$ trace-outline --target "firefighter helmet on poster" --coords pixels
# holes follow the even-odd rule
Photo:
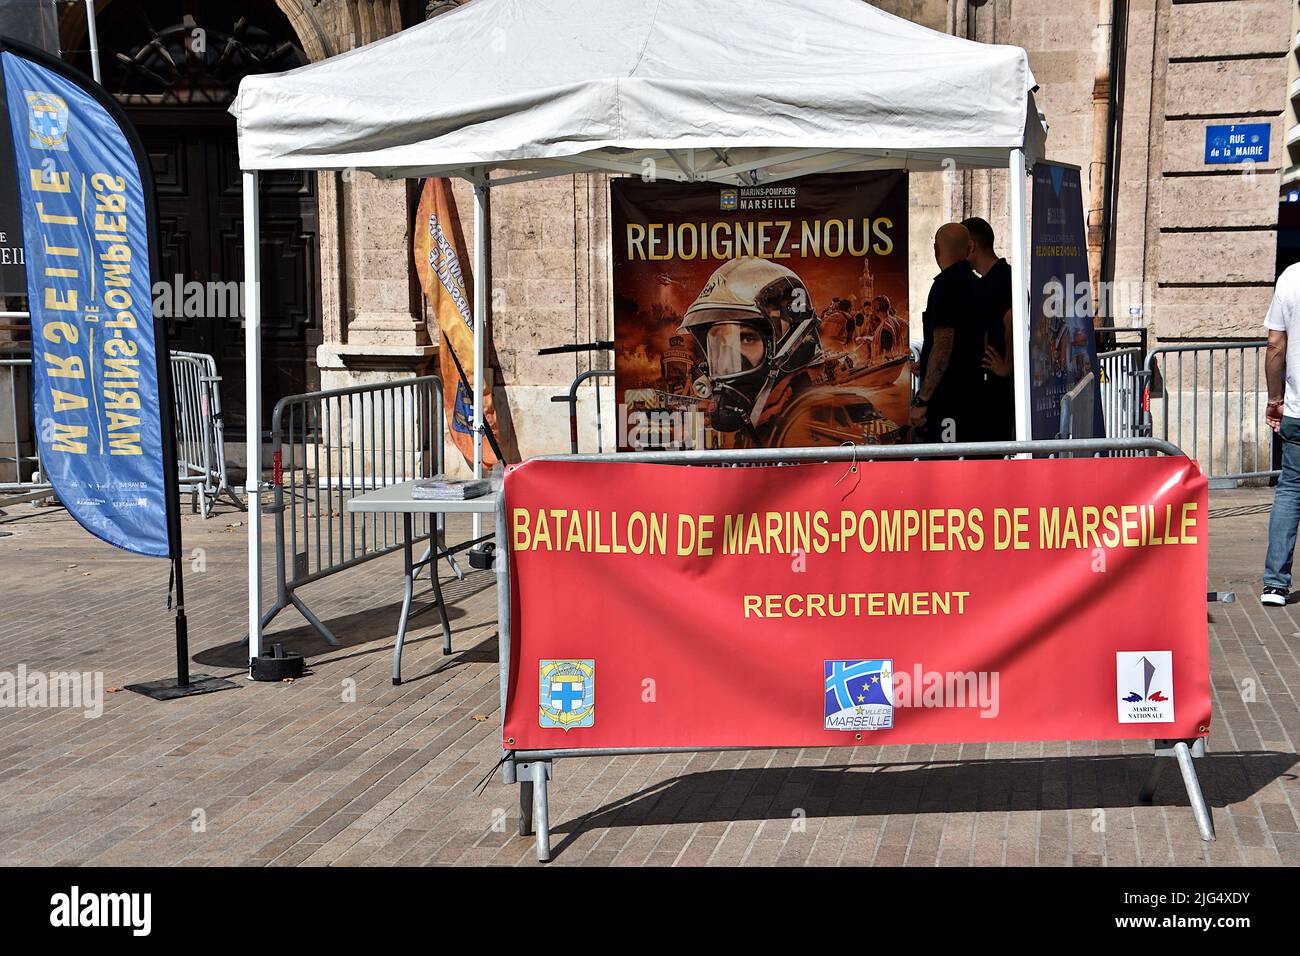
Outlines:
[[[684,316],[680,330],[693,333],[705,355],[713,398],[709,422],[714,429],[726,432],[757,429],[764,423],[764,412],[772,393],[781,380],[823,361],[817,328],[820,320],[813,307],[806,286],[794,272],[768,260],[746,257],[727,261],[714,272]]]

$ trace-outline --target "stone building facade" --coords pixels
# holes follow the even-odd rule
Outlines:
[[[1256,337],[1276,270],[1279,194],[1284,170],[1292,178],[1300,152],[1290,143],[1296,115],[1289,84],[1296,82],[1297,3],[1288,0],[881,0],[877,6],[939,31],[1026,48],[1040,88],[1036,98],[1050,126],[1047,157],[1081,167],[1096,252],[1095,278],[1114,284],[1113,324],[1145,326],[1155,341]],[[389,379],[436,367],[436,329],[430,334],[410,252],[415,185],[343,172],[284,182],[286,227],[263,248],[264,262],[303,261],[268,294],[303,303],[287,321],[269,364],[284,373],[268,383],[267,408],[280,391]],[[580,372],[602,361],[598,355],[537,356],[540,347],[609,338],[608,179],[595,175],[534,181],[493,190],[491,334],[500,371],[498,401],[506,400],[519,450],[524,455],[567,449],[568,427],[562,406],[549,402]],[[211,22],[227,40],[242,18],[260,31],[238,67],[246,71],[280,69],[343,52],[454,8],[457,0],[236,0],[220,3],[173,0],[98,0],[96,6],[108,63],[136,62],[105,74],[137,97],[135,116],[169,104],[178,122],[204,104],[217,107],[240,77],[207,54],[198,70],[179,69],[171,91],[149,88],[150,50],[171,22],[185,32]],[[911,301],[922,302],[931,276],[930,235],[946,219],[981,214],[1006,236],[1006,172],[997,170],[911,176]],[[1208,166],[1203,152],[1208,124],[1267,123],[1272,127],[1267,162]],[[209,273],[239,273],[235,222],[207,222],[212,247],[229,247],[229,256],[210,258]],[[62,35],[66,57],[85,60],[84,18],[75,4],[63,8]],[[209,331],[224,369],[235,379],[240,345],[235,322]],[[472,200],[465,183],[455,190],[464,225],[472,223]],[[919,335],[919,308],[912,309],[913,336]],[[870,70],[871,50],[863,50],[863,68]],[[815,57],[816,37],[804,38]]]

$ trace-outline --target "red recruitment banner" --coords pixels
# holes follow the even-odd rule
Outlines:
[[[1205,603],[1207,558],[1206,483],[1194,462],[1180,458],[886,462],[729,469],[636,464],[533,461],[507,470],[505,492],[510,543],[513,633],[503,745],[508,749],[775,747],[1089,739],[1188,738],[1208,733],[1211,712]]]

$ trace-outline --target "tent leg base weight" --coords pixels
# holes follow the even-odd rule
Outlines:
[[[239,684],[229,680],[200,673],[190,675],[189,684],[181,687],[175,677],[129,685],[126,685],[124,689],[141,694],[155,700],[169,700],[239,688]]]

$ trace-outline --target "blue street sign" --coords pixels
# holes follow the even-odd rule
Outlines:
[[[1263,162],[1268,160],[1271,126],[1267,123],[1256,124],[1210,125],[1206,127],[1204,163],[1209,164],[1228,164],[1248,161]]]

